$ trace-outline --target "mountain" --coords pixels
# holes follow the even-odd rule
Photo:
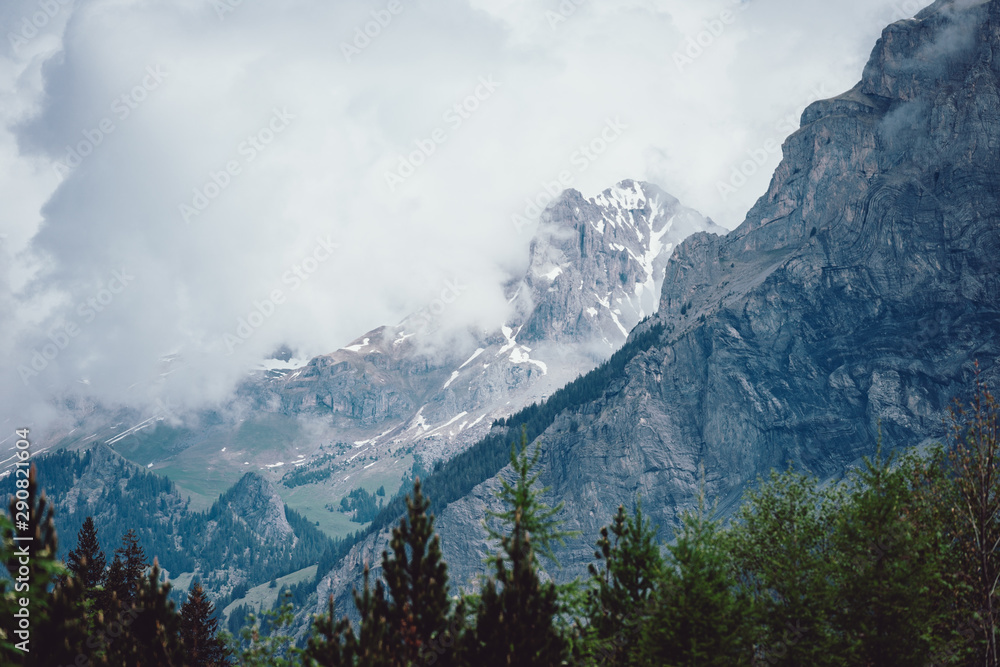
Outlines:
[[[950,400],[967,392],[976,367],[995,383],[1000,355],[1000,187],[1000,1],[939,0],[913,18],[885,28],[857,86],[837,97],[812,104],[803,112],[800,128],[783,143],[783,158],[768,188],[738,228],[728,234],[696,233],[679,245],[668,260],[657,314],[630,333],[638,348],[617,370],[592,373],[596,397],[582,402],[562,401],[537,441],[542,450],[540,484],[549,487],[551,502],[565,501],[565,528],[583,533],[556,554],[565,568],[551,572],[559,580],[582,574],[593,557],[593,541],[621,503],[631,507],[637,497],[668,540],[682,510],[695,506],[701,479],[708,498],[725,514],[759,476],[790,464],[830,479],[875,450],[879,437],[887,448],[918,445],[944,436],[942,421]],[[503,469],[439,512],[437,524],[453,582],[464,583],[482,571],[488,547],[480,524],[507,469]],[[332,593],[343,610],[365,559],[376,563],[385,533],[370,535],[318,584],[319,604]]]
[[[304,368],[278,373],[244,390],[244,395],[254,395],[260,406],[277,406],[284,413],[313,413],[330,420],[335,429],[372,447],[390,442],[398,448],[416,443],[430,461],[447,457],[487,432],[490,422],[550,393],[595,366],[623,344],[631,328],[656,309],[668,254],[690,233],[723,230],[654,185],[627,180],[589,200],[573,189],[565,192],[545,210],[530,246],[526,274],[505,286],[513,314],[493,331],[469,331],[467,337],[443,350],[427,342],[437,329],[433,307],[412,315],[397,326],[374,329],[341,350],[311,360]],[[461,285],[450,285],[451,299],[461,299]]]
[[[206,507],[250,469],[273,483],[286,502],[333,535],[345,535],[358,527],[328,508],[357,487],[387,487],[392,493],[415,466],[418,474],[455,455],[488,433],[492,422],[539,400],[601,363],[625,342],[629,330],[656,310],[669,253],[692,232],[723,230],[654,185],[628,180],[589,199],[574,190],[565,192],[543,212],[528,249],[525,272],[505,285],[510,307],[507,320],[486,331],[468,331],[444,340],[437,315],[462,295],[462,285],[450,283],[441,299],[394,326],[384,326],[363,335],[343,349],[299,363],[285,350],[243,383],[231,405],[196,415],[170,415],[169,406],[153,414],[96,406],[82,417],[75,434],[56,441],[58,447],[80,447],[100,440],[133,461],[169,477],[201,507]]]
[[[239,596],[248,588],[315,564],[333,544],[320,531],[284,504],[272,485],[255,473],[248,473],[207,511],[195,513],[169,480],[139,468],[104,444],[79,452],[64,450],[39,456],[36,460],[41,488],[55,504],[57,529],[60,535],[60,556],[74,548],[78,530],[87,516],[93,516],[103,550],[109,562],[125,531],[133,528],[150,562],[154,557],[184,591],[194,575],[217,601]]]

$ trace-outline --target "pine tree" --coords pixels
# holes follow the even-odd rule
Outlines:
[[[595,557],[604,563],[602,569],[590,564],[591,584],[586,605],[587,626],[590,636],[588,654],[597,662],[607,665],[626,664],[630,653],[637,643],[638,617],[646,608],[663,571],[663,561],[655,531],[642,513],[641,504],[637,502],[634,516],[627,515],[624,506],[620,506],[612,524],[602,528]]]
[[[355,603],[361,619],[357,635],[346,618],[336,622],[332,596],[326,614],[317,617],[304,654],[307,665],[409,666],[431,664],[456,665],[460,651],[456,644],[462,632],[465,607],[460,603],[452,615],[447,586],[447,569],[442,557],[439,537],[433,532],[433,516],[426,514],[431,501],[423,496],[421,485],[417,478],[411,495],[407,497],[407,515],[393,531],[389,552],[383,552],[383,579],[371,587],[369,569],[365,568],[363,593],[355,592]]]
[[[541,449],[537,446],[532,454],[528,454],[527,430],[522,427],[520,446],[511,446],[510,463],[517,476],[514,485],[501,477],[501,488],[496,494],[509,508],[503,512],[488,512],[487,517],[498,521],[508,532],[500,532],[487,522],[485,527],[490,538],[501,543],[514,535],[514,527],[531,537],[535,544],[531,551],[535,563],[539,553],[558,566],[552,548],[555,543],[563,544],[566,538],[577,536],[574,532],[560,530],[561,521],[555,518],[564,508],[562,501],[554,507],[547,506],[540,497],[550,489],[536,487],[540,474],[537,470]]]
[[[105,576],[105,583],[104,588],[99,598],[101,608],[106,614],[110,614],[121,604],[131,601],[133,593],[126,577],[125,568],[120,558],[120,554],[116,552]]]
[[[355,667],[395,667],[394,658],[400,647],[390,645],[391,630],[385,613],[387,606],[384,587],[381,581],[376,581],[374,588],[371,583],[370,569],[366,563],[363,574],[363,587],[361,592],[355,590],[353,594],[355,605],[361,619],[357,634],[346,616],[339,621],[335,620],[335,610],[332,595],[328,602],[328,612],[315,618],[306,648],[303,652],[304,664],[310,667],[339,667],[346,664]]]
[[[229,657],[225,644],[219,636],[218,620],[215,616],[215,607],[206,596],[199,582],[195,581],[190,589],[187,599],[181,607],[180,637],[184,648],[186,664],[192,667],[223,667],[230,664]]]
[[[160,667],[181,667],[185,665],[183,645],[180,636],[180,616],[170,598],[170,583],[159,583],[162,573],[155,559],[148,575],[142,576],[133,589],[133,596],[128,606],[115,599],[116,607],[107,618],[109,625],[106,649],[107,665],[156,665]],[[125,630],[112,634],[111,627],[116,624]]]
[[[102,606],[105,611],[110,613],[119,605],[127,607],[134,603],[136,594],[136,587],[144,578],[144,572],[149,565],[143,548],[139,545],[137,536],[133,530],[129,529],[123,537],[121,546],[115,550],[112,562],[106,574],[104,592],[102,596]],[[112,602],[112,597],[117,600],[118,605]]]
[[[831,562],[833,558],[832,529],[834,518],[844,501],[842,487],[836,486],[821,489],[816,478],[790,471],[782,473],[772,472],[770,478],[757,489],[748,490],[732,531],[733,553],[743,580],[755,602],[753,609],[757,612],[755,638],[757,659],[764,664],[791,665],[841,665],[834,651],[835,633],[831,623],[837,597]]]
[[[753,657],[752,645],[749,639],[749,601],[737,592],[735,569],[731,560],[728,536],[718,520],[712,520],[700,501],[698,511],[685,513],[676,543],[668,547],[670,556],[652,603],[652,610],[643,627],[639,650],[642,666],[674,665],[680,667],[724,666],[750,664]]]
[[[544,583],[539,579],[538,562],[533,544],[537,542],[543,552],[551,556],[551,545],[569,534],[558,529],[559,521],[554,518],[562,506],[551,508],[542,502],[540,496],[545,490],[536,488],[538,474],[533,471],[539,459],[539,449],[529,456],[526,433],[522,432],[521,451],[512,448],[511,464],[517,476],[514,485],[505,481],[497,495],[509,506],[506,512],[488,514],[506,524],[506,531],[502,533],[488,526],[488,533],[500,540],[500,552],[494,557],[495,575],[485,583],[476,617],[476,628],[468,637],[472,644],[468,651],[473,663],[485,667],[517,665],[527,667],[559,665],[568,657],[568,643],[555,626],[555,618],[559,610],[556,585],[550,581]]]
[[[125,579],[131,587],[136,586],[143,578],[143,574],[150,565],[143,548],[139,544],[138,537],[133,529],[129,529],[122,538],[122,546],[116,551],[122,558]]]
[[[414,484],[412,496],[407,497],[408,514],[393,531],[390,543],[391,554],[383,552],[383,575],[389,595],[378,602],[383,606],[379,614],[387,620],[390,634],[389,641],[395,652],[392,664],[408,666],[425,663],[424,654],[444,652],[439,643],[442,639],[448,642],[450,602],[448,598],[447,569],[441,554],[440,539],[433,531],[434,518],[426,513],[431,502],[422,495],[419,477]],[[446,656],[439,664],[449,664]]]
[[[328,611],[314,618],[311,631],[303,655],[303,664],[307,667],[345,667],[355,665],[356,639],[353,634],[350,621],[346,616],[337,621],[333,595],[328,598]]]
[[[354,591],[355,604],[360,616],[359,632],[356,638],[352,635],[348,635],[346,643],[346,655],[352,658],[359,667],[393,667],[392,658],[393,652],[390,648],[390,634],[388,620],[384,615],[385,605],[385,589],[381,580],[377,580],[373,587],[370,582],[370,571],[366,563],[363,575],[363,592]]]
[[[69,569],[88,591],[92,591],[103,584],[106,564],[105,555],[101,550],[93,518],[89,515],[85,520],[78,534],[76,549],[69,552],[67,556],[67,565]]]

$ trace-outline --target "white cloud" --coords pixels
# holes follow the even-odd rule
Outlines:
[[[743,2],[662,0],[492,0],[406,2],[332,3],[310,0],[238,4],[220,17],[209,1],[80,0],[65,3],[32,38],[0,49],[4,129],[0,133],[0,254],[5,406],[28,419],[52,394],[79,388],[104,399],[138,401],[151,378],[162,377],[162,355],[178,351],[187,362],[162,380],[168,394],[195,402],[223,397],[251,363],[283,342],[306,354],[327,353],[379,324],[392,323],[434,299],[451,279],[469,287],[447,315],[451,325],[495,326],[504,313],[499,284],[523,263],[530,234],[516,230],[510,219],[563,170],[572,170],[574,186],[590,195],[627,177],[651,180],[727,227],[735,226],[765,187],[780,157],[772,150],[746,185],[722,199],[718,188],[740,164],[787,135],[786,118],[796,118],[815,92],[833,95],[853,86],[883,25],[925,5],[881,0]],[[230,355],[224,340],[277,288],[285,301]],[[79,331],[25,386],[17,373],[66,324]],[[312,254],[317,239],[328,234],[340,248],[294,289],[285,274]],[[40,7],[37,1],[8,2],[0,12],[1,34],[19,33]],[[615,117],[628,128],[596,160],[573,160]],[[135,278],[98,312],[83,305],[107,291],[114,272],[125,270]],[[420,148],[413,173],[390,189],[385,177]],[[97,143],[60,182],[54,163]],[[677,55],[695,54],[688,39],[702,42],[701,53],[679,66]],[[345,51],[365,28],[376,36]]]

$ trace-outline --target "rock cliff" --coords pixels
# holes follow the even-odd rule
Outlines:
[[[566,526],[584,535],[559,553],[564,568],[552,575],[565,579],[585,572],[599,528],[609,522],[619,503],[631,506],[637,496],[668,539],[681,511],[695,504],[702,469],[708,495],[726,513],[759,476],[790,464],[823,477],[836,476],[874,450],[880,430],[887,447],[913,446],[943,436],[942,419],[951,398],[968,392],[976,360],[987,377],[997,379],[1000,346],[1000,1],[940,0],[915,17],[886,27],[857,86],[838,97],[814,103],[802,114],[801,127],[783,143],[783,159],[768,188],[738,228],[727,235],[696,233],[678,246],[667,263],[657,316],[632,333],[662,323],[664,333],[606,386],[601,398],[560,416],[538,440],[543,450],[541,484],[551,487],[552,501],[564,501]],[[498,485],[498,475],[440,513],[438,523],[453,582],[463,583],[482,570],[486,544],[480,523]],[[320,586],[346,604],[343,585],[362,558],[354,556]]]

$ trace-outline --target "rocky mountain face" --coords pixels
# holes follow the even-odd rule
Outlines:
[[[969,392],[976,361],[988,379],[1000,374],[1000,91],[1000,1],[940,0],[915,17],[886,27],[857,86],[840,96],[812,104],[802,115],[801,126],[783,145],[783,159],[769,186],[740,227],[726,235],[696,233],[678,246],[667,264],[656,317],[638,326],[633,335],[661,323],[664,333],[607,385],[601,398],[559,416],[537,441],[543,452],[540,483],[551,488],[551,501],[565,501],[566,528],[583,534],[558,554],[565,569],[551,573],[559,579],[581,574],[592,559],[594,540],[620,504],[630,507],[641,494],[644,509],[668,539],[681,511],[694,506],[702,477],[708,498],[726,513],[760,474],[791,465],[831,478],[874,451],[880,433],[887,448],[917,445],[943,436],[942,418],[951,399]],[[480,524],[506,469],[437,516],[453,583],[463,584],[482,571],[487,545]],[[373,535],[319,584],[320,600],[333,593],[344,610],[363,560],[377,561],[381,543]]]
[[[219,503],[233,519],[252,527],[262,543],[283,543],[287,541],[293,546],[296,540],[293,528],[287,520],[284,504],[272,484],[255,473],[246,473],[239,482],[221,497]]]
[[[518,335],[526,343],[562,342],[585,344],[599,341],[604,344],[604,356],[622,344],[635,324],[656,311],[668,257],[677,244],[695,232],[720,233],[724,231],[692,210],[683,208],[677,200],[653,185],[627,180],[589,200],[574,190],[568,190],[547,209],[531,246],[529,270],[514,293],[527,296],[520,305]]]
[[[342,349],[303,364],[277,363],[250,379],[238,392],[233,419],[223,410],[199,416],[197,427],[165,427],[168,414],[138,415],[126,408],[83,407],[77,438],[67,437],[58,445],[71,449],[104,443],[89,450],[94,461],[56,492],[62,499],[60,529],[72,536],[87,513],[94,514],[100,528],[116,534],[126,525],[145,531],[148,550],[173,574],[197,571],[202,584],[222,602],[242,589],[314,564],[327,545],[309,523],[326,518],[334,504],[366,475],[390,475],[413,462],[403,456],[413,452],[425,468],[454,454],[489,432],[492,421],[536,401],[596,366],[624,343],[630,330],[655,312],[670,252],[692,232],[723,230],[652,184],[626,180],[590,199],[568,190],[542,213],[523,275],[506,286],[511,315],[493,331],[473,331],[446,346],[438,345],[434,308],[412,315],[397,326],[375,329]],[[175,486],[137,495],[126,480],[160,471],[174,475],[179,469],[183,480],[238,481],[204,512],[192,512]],[[292,526],[279,491],[307,505],[311,521]],[[377,534],[358,558],[376,549]],[[152,470],[138,469],[118,452]],[[130,506],[144,511],[123,512]]]
[[[462,450],[489,432],[492,422],[543,398],[606,359],[625,342],[629,330],[656,310],[669,254],[690,233],[723,230],[651,183],[624,181],[590,199],[573,190],[565,192],[543,212],[528,251],[524,272],[505,286],[509,303],[508,317],[492,330],[443,333],[437,316],[463,294],[461,285],[448,284],[440,300],[396,325],[374,329],[341,350],[302,363],[291,359],[290,349],[281,351],[241,386],[231,404],[195,415],[176,414],[165,404],[159,412],[143,414],[132,408],[80,404],[74,430],[45,444],[76,449],[101,441],[151,471],[169,475],[204,508],[250,469],[277,485],[286,500],[331,531],[328,507],[369,479],[391,487],[415,465],[424,470]]]
[[[353,344],[331,354],[312,359],[304,368],[273,372],[243,389],[262,407],[292,414],[320,414],[346,437],[367,447],[413,445],[431,461],[446,457],[485,434],[492,420],[540,399],[596,365],[624,343],[631,328],[656,310],[668,255],[679,242],[696,231],[723,231],[719,227],[652,184],[627,180],[589,200],[570,189],[544,211],[530,247],[528,267],[523,277],[506,286],[513,315],[493,331],[474,332],[443,349],[429,342],[437,331],[432,311],[416,313],[395,327],[382,327],[361,336]]]

